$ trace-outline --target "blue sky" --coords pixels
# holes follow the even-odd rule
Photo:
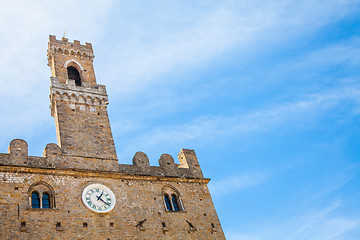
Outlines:
[[[92,42],[95,53],[94,65],[98,83],[106,85],[110,103],[108,110],[120,163],[130,164],[135,151],[144,151],[149,157],[152,165],[156,165],[161,153],[170,153],[175,159],[181,148],[195,149],[205,176],[212,179],[209,186],[226,238],[232,240],[357,240],[360,235],[360,69],[360,0],[250,1],[103,1],[15,1],[0,1],[0,108],[2,113],[0,120],[0,152],[6,152],[9,142],[16,137],[28,141],[30,154],[40,156],[47,143],[56,142],[54,121],[50,114],[48,97],[50,70],[47,65],[46,52],[49,33],[61,38],[65,28],[70,41]]]

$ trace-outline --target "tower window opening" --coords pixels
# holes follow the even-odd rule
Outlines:
[[[179,191],[173,187],[169,185],[165,185],[162,190],[165,209],[165,210],[169,212],[178,212],[185,211],[181,200],[181,196]]]
[[[75,67],[71,66],[67,68],[68,74],[68,78],[74,80],[75,80],[75,85],[77,86],[81,86],[82,82],[81,84],[81,79],[79,71],[75,68]]]
[[[174,211],[180,211],[180,210],[177,197],[174,193],[172,196],[172,200]]]
[[[50,208],[50,195],[47,193],[43,193],[42,200],[42,208]]]
[[[165,206],[166,204],[166,209],[169,211],[173,211],[171,203],[168,195],[166,193],[164,196]]]
[[[32,208],[40,208],[40,198],[38,193],[37,192],[33,192],[32,195]]]

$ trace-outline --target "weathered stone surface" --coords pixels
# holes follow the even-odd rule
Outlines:
[[[148,168],[150,165],[149,160],[146,154],[142,152],[138,152],[134,155],[133,160],[133,165],[143,168]]]

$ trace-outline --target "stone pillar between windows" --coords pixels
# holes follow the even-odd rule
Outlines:
[[[169,199],[171,206],[171,211],[175,211],[174,204],[173,206],[173,201],[172,197],[174,196],[171,195],[170,194]]]
[[[43,194],[41,193],[39,193],[40,209],[42,209],[43,208],[42,203],[42,198]]]

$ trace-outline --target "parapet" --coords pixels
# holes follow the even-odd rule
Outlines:
[[[137,152],[134,156],[132,160],[133,161],[133,165],[136,166],[143,168],[149,167],[150,165],[149,160],[146,154],[142,152]]]
[[[67,38],[63,37],[61,40],[57,40],[56,37],[57,36],[49,35],[49,44],[52,45],[58,45],[67,46],[75,49],[84,50],[88,50],[92,52],[93,52],[92,45],[91,43],[87,43],[87,41],[83,46],[78,40],[74,40],[74,42],[69,42]]]
[[[122,174],[147,176],[168,177],[195,178],[199,179],[204,178],[194,150],[182,148],[178,156],[180,164],[176,164],[172,156],[168,154],[162,154],[159,160],[159,166],[150,166],[149,160],[146,154],[142,152],[137,152],[132,159],[133,163],[132,165],[124,164],[120,164],[114,159],[93,158],[77,156],[72,156],[64,154],[59,146],[53,143],[47,144],[43,153],[43,157],[28,156],[28,146],[25,140],[19,139],[15,139],[10,142],[8,154],[0,154],[0,165],[5,165],[25,167],[59,169],[73,169],[120,173]]]
[[[62,38],[61,40],[57,40],[55,36],[50,35],[49,37],[48,48],[48,66],[51,66],[51,59],[53,54],[59,55],[70,56],[75,56],[81,59],[85,60],[85,59],[93,61],[94,57],[93,51],[91,43],[85,43],[85,45],[81,45],[79,40],[74,40],[74,42],[68,42],[68,38]]]
[[[28,147],[27,142],[21,139],[15,139],[11,141],[8,148],[9,158],[10,162],[13,162],[17,164],[27,164],[28,156]]]
[[[180,153],[178,154],[178,158],[180,162],[180,168],[189,168],[190,170],[194,175],[196,177],[202,178],[203,176],[197,157],[194,150],[190,149],[181,149]]]

